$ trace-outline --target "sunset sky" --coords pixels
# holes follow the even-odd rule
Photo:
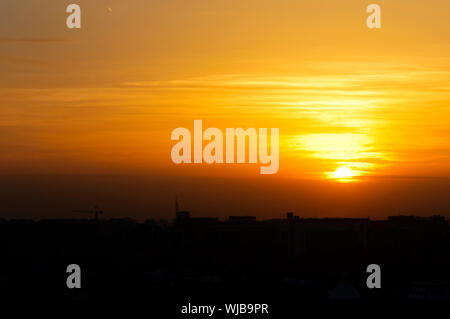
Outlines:
[[[381,217],[399,213],[442,214],[450,216],[450,18],[450,2],[446,0],[347,1],[325,0],[128,0],[75,1],[82,7],[82,30],[69,30],[65,25],[67,1],[4,0],[0,2],[0,174],[4,216],[69,216],[71,211],[97,203],[117,216],[147,217],[152,216],[171,218],[175,193],[181,198],[185,208],[202,215],[251,214],[266,217],[294,210],[309,216],[365,216]],[[174,165],[170,159],[171,131],[178,127],[192,128],[195,119],[202,119],[204,127],[280,128],[280,167],[277,176],[259,176],[259,165]],[[382,29],[372,31],[366,27],[366,6],[377,2],[382,8]],[[354,176],[344,180],[335,178],[335,170],[349,168]]]

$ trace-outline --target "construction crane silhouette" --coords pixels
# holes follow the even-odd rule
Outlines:
[[[94,220],[99,221],[99,215],[103,214],[103,211],[98,208],[98,206],[93,206],[92,209],[91,209],[87,211],[76,211],[76,213],[81,213],[90,214],[92,215]]]

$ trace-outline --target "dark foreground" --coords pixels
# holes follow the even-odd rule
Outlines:
[[[450,303],[450,246],[448,221],[438,216],[426,218],[406,216],[393,217],[385,221],[371,221],[367,219],[300,219],[291,214],[285,219],[258,221],[251,217],[232,217],[224,222],[215,219],[191,218],[183,211],[173,223],[150,221],[139,223],[129,220],[20,220],[0,221],[0,294],[9,300],[51,300],[55,302],[110,304],[128,302],[146,305],[150,311],[183,317],[181,310],[184,305],[214,305],[218,308],[225,304],[269,304],[269,314],[264,316],[279,318],[281,313],[300,313],[304,307],[323,302],[337,306],[356,300],[365,304],[393,302],[399,304],[419,300],[431,300]],[[368,289],[366,282],[368,275],[366,269],[369,264],[378,264],[381,268],[381,289]],[[75,263],[81,267],[81,289],[68,289],[66,267]],[[213,317],[236,317],[216,311]],[[191,318],[209,317],[190,314]]]

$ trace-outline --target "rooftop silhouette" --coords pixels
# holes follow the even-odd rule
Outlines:
[[[230,286],[269,292],[281,289],[284,294],[294,289],[296,294],[305,298],[322,299],[335,298],[339,291],[356,291],[359,298],[406,298],[434,292],[436,298],[448,296],[450,256],[449,223],[443,216],[418,217],[414,216],[392,216],[385,220],[372,220],[368,218],[302,218],[291,212],[282,219],[259,220],[254,216],[231,216],[227,219],[192,217],[188,211],[179,211],[172,222],[149,220],[141,223],[130,219],[76,219],[0,220],[0,236],[2,261],[0,271],[1,291],[7,294],[33,293],[59,298],[67,296],[74,298],[74,292],[67,293],[63,284],[65,265],[77,262],[88,273],[83,278],[89,283],[82,289],[84,296],[109,296],[126,291],[140,292],[147,289],[182,290],[187,287],[193,291],[207,289],[226,291]],[[383,269],[383,291],[369,291],[365,286],[365,267],[371,263],[378,263]],[[112,282],[108,281],[109,276],[116,279]],[[28,289],[31,282],[34,289]]]

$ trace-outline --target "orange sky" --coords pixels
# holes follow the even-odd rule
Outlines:
[[[382,7],[382,30],[369,30],[365,24],[365,8],[371,1],[297,0],[257,0],[161,1],[135,0],[131,2],[116,0],[76,1],[82,8],[82,30],[68,30],[65,25],[67,1],[34,0],[0,2],[0,174],[99,174],[226,177],[231,178],[259,178],[259,165],[177,166],[170,161],[171,130],[183,126],[192,130],[194,119],[203,119],[203,127],[256,127],[280,127],[280,167],[277,178],[319,181],[334,177],[333,172],[340,167],[352,168],[356,181],[382,183],[385,178],[450,178],[450,2],[443,0],[374,1]]]

